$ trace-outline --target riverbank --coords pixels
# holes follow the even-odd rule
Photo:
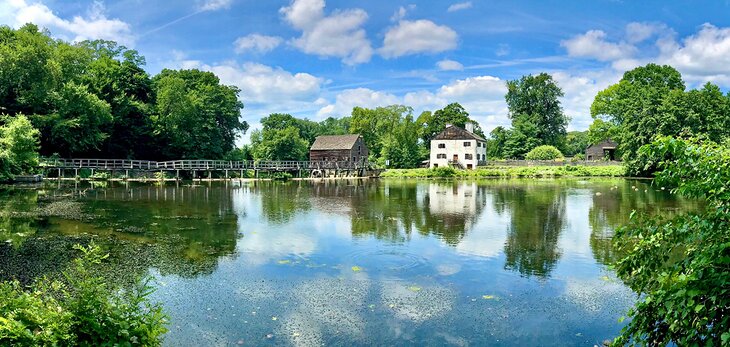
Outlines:
[[[521,177],[528,178],[555,177],[626,177],[626,171],[623,165],[597,166],[589,166],[578,165],[574,166],[539,166],[517,167],[480,167],[474,170],[461,170],[450,168],[441,168],[427,169],[423,168],[415,169],[389,169],[382,173],[380,177],[387,178],[445,178],[449,177],[466,178],[488,178],[492,177],[517,178]]]

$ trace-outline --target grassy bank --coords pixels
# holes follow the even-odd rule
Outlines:
[[[625,176],[625,169],[622,165],[602,166],[586,166],[579,165],[575,166],[541,166],[519,167],[481,167],[475,170],[459,170],[451,168],[441,168],[427,169],[423,168],[415,169],[390,169],[382,173],[380,177],[389,178],[434,178],[445,177],[468,178],[495,177],[503,177],[507,178],[520,177],[534,178],[545,177],[621,177]]]

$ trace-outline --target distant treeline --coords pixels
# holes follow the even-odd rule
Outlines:
[[[49,33],[32,24],[28,24],[16,30],[5,26],[0,27],[0,113],[6,115],[6,120],[25,115],[40,132],[40,152],[45,155],[57,154],[64,157],[130,158],[141,159],[204,158],[219,159],[233,150],[236,136],[249,128],[248,124],[240,120],[240,112],[243,106],[238,97],[239,90],[235,87],[222,85],[213,73],[194,70],[164,70],[156,76],[150,76],[143,68],[146,60],[135,51],[110,41],[85,41],[73,44],[51,38]]]

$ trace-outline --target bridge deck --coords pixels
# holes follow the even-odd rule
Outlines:
[[[321,170],[325,169],[336,170],[353,170],[366,169],[371,166],[366,162],[334,161],[234,161],[212,160],[181,160],[157,162],[153,161],[117,159],[56,159],[42,158],[39,165],[41,168],[54,169],[86,169],[109,170],[133,170],[156,171],[181,170],[249,170],[272,171]]]

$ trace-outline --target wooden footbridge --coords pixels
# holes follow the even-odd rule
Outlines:
[[[109,172],[113,175],[118,172],[124,172],[125,177],[131,177],[129,173],[174,173],[176,179],[180,179],[181,172],[190,172],[193,178],[197,178],[207,174],[207,178],[212,178],[213,173],[222,173],[224,178],[229,178],[230,173],[239,173],[238,177],[244,177],[244,173],[253,173],[253,177],[259,177],[259,173],[269,173],[286,172],[298,177],[364,177],[378,174],[368,162],[334,161],[234,161],[212,160],[195,160],[155,161],[116,159],[71,159],[41,158],[39,168],[51,172],[55,170],[60,178],[64,178],[67,171],[73,170],[75,178],[79,176],[79,170],[85,169],[98,172]]]

